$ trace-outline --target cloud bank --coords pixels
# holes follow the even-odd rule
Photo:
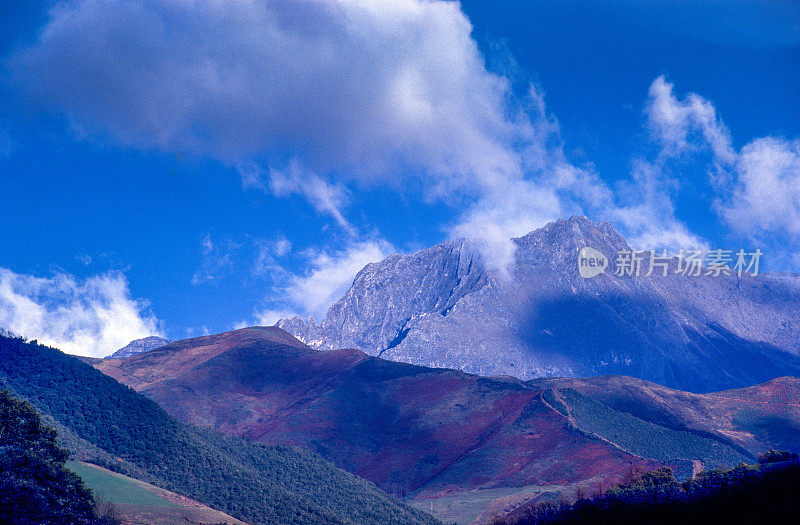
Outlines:
[[[509,241],[555,219],[577,213],[611,220],[636,248],[687,248],[706,244],[677,217],[674,202],[682,181],[674,163],[698,154],[711,154],[708,178],[717,195],[714,206],[721,221],[737,234],[758,239],[775,232],[798,239],[797,142],[768,137],[735,150],[730,135],[711,102],[692,92],[680,99],[663,76],[653,81],[645,105],[646,128],[658,150],[654,156],[632,159],[629,179],[611,188],[591,166],[576,165],[567,158],[557,119],[546,109],[543,92],[533,85],[523,97],[515,96],[508,77],[489,70],[472,36],[472,26],[457,2],[426,0],[278,0],[274,2],[153,0],[71,0],[57,4],[36,43],[11,55],[9,63],[12,82],[29,103],[65,116],[78,137],[114,141],[123,146],[207,157],[237,169],[244,183],[282,197],[301,196],[350,236],[339,250],[316,251],[306,257],[307,271],[294,274],[283,270],[269,251],[264,252],[262,271],[280,274],[275,296],[281,308],[263,312],[262,322],[291,311],[320,316],[363,265],[394,251],[385,241],[364,238],[348,220],[348,208],[356,205],[359,187],[381,185],[400,192],[417,191],[422,202],[442,200],[458,211],[454,223],[440,225],[445,236],[470,238],[490,266],[502,272],[514,259],[514,244]],[[195,284],[211,281],[229,265],[224,248],[209,241]]]
[[[37,43],[14,54],[10,60],[12,80],[29,101],[66,116],[75,132],[84,137],[110,137],[122,145],[210,157],[240,169],[244,182],[281,196],[302,195],[321,212],[355,235],[344,214],[350,199],[345,185],[385,185],[395,189],[421,188],[423,200],[441,199],[463,211],[463,218],[450,228],[450,234],[474,237],[487,255],[502,254],[498,265],[506,264],[512,245],[509,240],[561,215],[582,209],[589,192],[608,190],[581,186],[577,178],[551,174],[575,169],[563,161],[556,121],[545,112],[542,94],[533,88],[521,101],[513,95],[508,78],[489,71],[471,35],[472,26],[456,2],[431,1],[307,0],[260,3],[225,0],[216,2],[75,0],[58,4]]]
[[[118,272],[91,277],[82,281],[68,274],[58,273],[49,279],[20,274],[0,267],[0,327],[71,354],[95,357],[103,357],[124,346],[132,340],[152,335],[160,335],[157,318],[145,312],[145,305],[132,299],[124,276]]]

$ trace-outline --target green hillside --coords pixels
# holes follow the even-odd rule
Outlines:
[[[124,477],[119,474],[113,474],[96,467],[73,461],[68,461],[65,467],[80,476],[86,486],[90,489],[97,500],[111,503],[117,505],[142,505],[160,507],[177,507],[178,505],[158,496],[142,487],[130,478]]]
[[[8,391],[0,389],[0,523],[7,525],[99,525],[104,522],[95,514],[95,499],[79,477],[64,466],[70,453],[58,446],[55,431],[43,423],[36,409],[27,402],[14,397]]]
[[[136,469],[135,477],[189,497],[248,522],[265,523],[434,523],[435,519],[394,499],[370,483],[336,468],[313,453],[284,446],[266,446],[239,439],[228,438],[181,423],[172,418],[153,402],[75,358],[54,349],[17,338],[0,337],[0,384],[24,398],[70,431],[70,445],[87,459],[124,474]]]
[[[674,430],[648,422],[626,413],[614,410],[572,389],[567,388],[561,391],[564,400],[569,406],[570,413],[579,428],[602,437],[637,455],[662,461],[679,460],[702,460],[704,464],[710,468],[734,465],[751,459],[728,445],[691,432]]]

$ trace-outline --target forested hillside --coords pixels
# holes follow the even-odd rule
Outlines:
[[[772,451],[760,457],[758,466],[742,464],[732,469],[716,469],[701,473],[695,479],[679,482],[668,467],[648,472],[629,481],[615,486],[603,494],[597,494],[589,498],[581,498],[572,504],[547,502],[530,505],[514,512],[509,518],[495,520],[498,525],[555,525],[579,523],[584,524],[657,524],[672,525],[681,523],[726,524],[795,523],[800,512],[800,465],[797,454]]]
[[[39,415],[29,403],[15,398],[6,391],[0,389],[0,522],[9,525],[24,525],[30,523],[60,525],[102,523],[95,515],[95,502],[92,495],[78,476],[64,466],[69,454],[57,445],[55,431],[43,424]]]
[[[432,517],[406,506],[378,489],[372,484],[338,469],[312,453],[288,447],[259,445],[241,439],[229,438],[176,421],[153,402],[80,361],[57,350],[18,338],[0,337],[0,385],[27,399],[37,408],[71,431],[73,448],[110,469],[125,472],[136,469],[136,474],[157,485],[186,495],[238,518],[251,522],[338,523],[417,523],[436,522]],[[87,442],[105,453],[80,445]]]

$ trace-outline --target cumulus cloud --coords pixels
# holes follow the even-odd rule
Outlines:
[[[134,339],[160,334],[157,318],[145,312],[145,305],[131,298],[126,279],[121,273],[110,273],[79,280],[70,274],[58,273],[48,279],[16,273],[0,267],[0,327],[57,348],[67,353],[95,357],[103,357],[124,346]]]
[[[471,25],[456,2],[413,0],[378,2],[367,0],[313,0],[265,2],[220,1],[216,2],[75,0],[58,4],[37,43],[11,57],[13,80],[33,99],[67,115],[76,130],[86,134],[109,133],[123,144],[205,155],[235,164],[259,156],[297,159],[313,173],[345,172],[359,180],[396,180],[399,173],[421,171],[435,177],[433,184],[471,185],[471,178],[492,172],[518,169],[502,140],[516,132],[505,114],[508,86],[504,78],[488,73],[471,34]]]
[[[720,201],[718,205],[721,214],[733,229],[743,235],[757,238],[765,232],[783,233],[800,241],[800,140],[790,141],[769,137],[756,140],[744,146],[740,153],[734,169],[735,179],[731,196],[726,202]]]
[[[256,323],[269,325],[274,324],[278,319],[290,317],[294,315],[313,316],[318,319],[324,317],[329,307],[349,289],[357,273],[370,263],[378,262],[396,251],[389,243],[382,240],[352,242],[343,249],[331,252],[325,251],[311,251],[306,254],[308,271],[298,274],[287,274],[275,284],[273,302],[283,306],[262,310],[256,314]]]
[[[647,108],[648,122],[654,137],[663,147],[658,163],[662,169],[666,159],[706,149],[711,152],[713,168],[709,173],[711,182],[717,191],[714,207],[724,222],[737,234],[755,241],[800,241],[800,141],[771,137],[757,138],[736,151],[732,144],[729,131],[717,114],[712,103],[691,92],[681,101],[675,96],[672,85],[660,76],[651,86]]]
[[[650,86],[646,110],[649,131],[661,150],[657,159],[638,159],[623,190],[609,188],[590,167],[573,165],[566,159],[557,120],[545,110],[544,94],[533,86],[523,98],[514,96],[508,77],[489,71],[472,35],[472,26],[457,2],[418,0],[282,0],[271,2],[148,0],[72,0],[58,4],[35,44],[10,56],[11,80],[28,100],[66,116],[75,131],[84,137],[109,136],[122,145],[209,157],[237,168],[244,183],[281,196],[301,196],[355,238],[359,236],[346,217],[356,186],[381,184],[396,189],[421,188],[423,200],[441,199],[462,211],[456,222],[444,228],[449,236],[471,238],[490,264],[502,270],[514,259],[512,237],[522,235],[550,220],[578,212],[613,221],[637,244],[688,245],[702,243],[675,215],[672,203],[675,180],[669,176],[666,163],[706,150],[713,156],[712,177],[715,186],[730,188],[732,168],[740,159],[712,103],[693,93],[679,100],[663,76]]]

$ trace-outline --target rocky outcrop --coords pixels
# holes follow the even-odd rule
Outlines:
[[[156,336],[147,337],[131,341],[129,344],[107,357],[110,359],[120,359],[129,357],[164,346],[170,343],[170,340]]]

